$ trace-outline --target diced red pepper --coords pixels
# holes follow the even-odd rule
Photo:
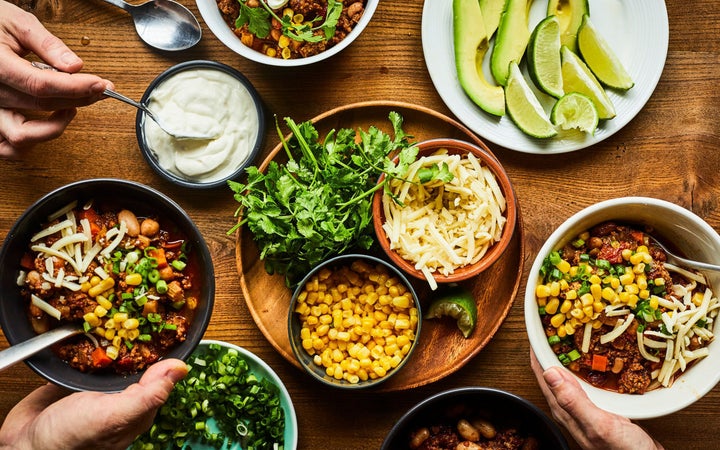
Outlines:
[[[607,356],[597,354],[593,354],[591,368],[593,371],[606,372],[608,367],[608,360]]]
[[[33,270],[34,268],[34,257],[30,253],[26,253],[22,255],[20,262],[21,267],[27,270]]]
[[[92,353],[92,358],[93,366],[97,368],[102,368],[107,366],[113,362],[107,355],[106,351],[101,347],[97,347]]]
[[[157,267],[160,269],[164,268],[168,266],[168,264],[165,253],[165,250],[161,248],[156,248],[154,249],[148,250],[147,255],[152,258],[156,259]]]
[[[90,225],[91,231],[92,236],[94,237],[100,232],[101,228],[99,222],[100,217],[94,209],[91,208],[87,209],[81,209],[78,215],[80,220],[87,219]]]
[[[643,242],[644,237],[644,233],[642,231],[634,230],[630,233],[632,235],[631,236],[637,243],[642,244]]]

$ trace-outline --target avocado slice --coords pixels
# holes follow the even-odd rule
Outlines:
[[[509,73],[509,64],[513,61],[519,64],[525,52],[531,33],[528,26],[530,6],[533,0],[508,0],[504,11],[501,16],[494,47],[491,56],[491,69],[493,76],[498,84],[505,86]]]
[[[560,24],[561,40],[561,45],[563,45],[575,53],[577,53],[577,34],[584,15],[589,15],[590,13],[588,0],[549,0],[547,12],[547,16],[554,15],[558,18]]]
[[[485,26],[485,30],[489,39],[491,39],[499,25],[501,15],[505,8],[508,0],[479,0],[480,7],[483,17]]]
[[[502,87],[491,83],[485,78],[482,67],[483,60],[489,48],[489,42],[478,0],[453,0],[453,29],[455,61],[459,82],[468,97],[483,110],[493,115],[502,116],[505,112],[505,106],[504,91]]]

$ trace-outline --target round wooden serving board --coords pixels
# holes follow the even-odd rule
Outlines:
[[[402,369],[402,375],[391,377],[374,389],[380,391],[398,391],[428,384],[456,371],[464,365],[488,343],[503,322],[511,307],[518,290],[523,268],[522,220],[518,211],[518,219],[512,241],[500,259],[486,271],[462,284],[473,291],[478,307],[477,325],[472,335],[465,339],[452,320],[424,320],[416,348]],[[259,251],[249,232],[243,228],[238,229],[236,240],[236,261],[244,297],[248,307],[259,329],[282,356],[295,365],[300,366],[291,349],[288,334],[288,312],[292,291],[286,287],[283,275],[267,275]],[[400,102],[363,102],[336,108],[312,119],[322,139],[329,130],[342,128],[367,129],[371,124],[391,134],[392,128],[387,116],[392,111],[398,112],[404,119],[403,128],[415,142],[433,138],[447,137],[467,140],[487,149],[486,145],[474,134],[458,122],[428,108]],[[419,294],[422,307],[426,307],[433,301],[433,293],[424,280],[410,279]],[[271,160],[286,161],[279,143],[259,168],[263,172]]]

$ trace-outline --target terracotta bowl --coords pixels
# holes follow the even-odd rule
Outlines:
[[[507,204],[504,214],[506,221],[500,239],[491,246],[486,253],[478,262],[455,269],[453,273],[446,275],[433,271],[433,278],[438,283],[452,283],[472,278],[487,269],[500,258],[510,242],[514,232],[517,220],[517,205],[515,193],[510,179],[502,165],[492,153],[474,144],[460,140],[447,138],[429,140],[416,144],[419,148],[418,157],[429,155],[442,148],[447,149],[449,154],[463,154],[472,153],[481,163],[492,171],[504,195]],[[414,267],[413,263],[405,259],[394,250],[390,248],[390,242],[384,229],[385,217],[383,206],[383,190],[379,189],[374,195],[372,207],[374,226],[378,241],[386,254],[398,267],[411,276],[422,280],[426,279],[423,273]],[[384,175],[380,177],[380,182],[384,179]]]

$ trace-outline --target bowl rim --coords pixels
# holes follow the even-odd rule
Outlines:
[[[285,411],[285,436],[287,439],[288,429],[290,432],[291,442],[284,442],[285,449],[294,450],[297,448],[299,432],[298,427],[297,416],[291,396],[285,384],[277,373],[269,364],[256,354],[244,347],[225,341],[213,339],[202,339],[198,344],[196,350],[202,347],[207,347],[212,344],[216,344],[222,347],[236,350],[244,357],[249,358],[253,364],[260,367],[261,376],[267,376],[277,387],[280,392],[280,396],[284,399],[289,409]],[[250,364],[250,369],[257,372],[254,368]]]
[[[226,64],[216,61],[199,59],[182,62],[169,67],[164,70],[153,79],[145,90],[139,103],[146,104],[155,88],[174,75],[187,70],[202,69],[209,69],[224,72],[235,78],[244,86],[251,98],[258,118],[258,133],[254,143],[245,161],[234,171],[226,177],[211,182],[198,182],[185,179],[167,170],[160,165],[154,153],[148,145],[145,133],[145,125],[146,115],[141,109],[137,110],[135,122],[136,138],[143,157],[153,170],[165,180],[182,187],[197,189],[213,189],[226,186],[228,180],[234,180],[241,176],[258,155],[264,144],[266,122],[265,113],[265,107],[258,91],[246,76],[238,70]]]
[[[301,367],[316,380],[326,385],[349,390],[366,389],[379,385],[399,372],[412,355],[420,338],[422,319],[421,303],[415,289],[403,272],[392,264],[378,257],[361,253],[347,253],[328,258],[317,265],[305,275],[293,291],[288,310],[288,336],[293,354]],[[367,260],[377,264],[381,264],[398,277],[406,286],[411,293],[415,305],[418,311],[418,320],[414,338],[410,349],[398,366],[394,368],[383,377],[373,380],[361,381],[355,384],[342,380],[337,380],[324,374],[310,361],[312,357],[307,354],[298,343],[299,337],[299,319],[294,311],[298,296],[309,279],[325,267],[343,265],[358,259]],[[296,328],[298,332],[296,336],[294,332]]]
[[[415,143],[420,152],[434,150],[445,147],[450,147],[480,155],[481,163],[490,168],[503,192],[506,202],[506,209],[505,213],[506,221],[499,241],[493,243],[487,253],[474,265],[457,268],[454,274],[446,275],[436,272],[432,273],[434,280],[438,283],[453,283],[469,279],[481,273],[491,267],[504,253],[512,239],[518,220],[518,209],[517,198],[512,181],[504,167],[497,157],[487,150],[475,144],[465,140],[453,138],[434,138]],[[389,242],[383,227],[384,214],[382,206],[383,198],[383,190],[377,190],[373,196],[372,204],[373,216],[373,225],[378,243],[384,252],[402,271],[415,278],[422,280],[426,280],[422,272],[414,268],[411,263],[389,248]],[[380,174],[379,183],[385,178],[385,174]]]
[[[537,310],[535,294],[535,287],[540,267],[545,256],[571,238],[573,233],[588,228],[577,224],[584,220],[591,226],[612,219],[603,217],[599,219],[593,218],[609,210],[622,208],[626,210],[631,206],[659,208],[692,222],[706,237],[710,238],[720,245],[720,235],[706,222],[688,209],[665,200],[639,196],[629,196],[610,199],[590,205],[572,215],[553,231],[538,252],[530,269],[525,291],[524,306],[524,317],[529,343],[544,371],[553,366],[568,370],[561,364],[548,344]],[[671,387],[653,390],[642,395],[623,394],[595,387],[574,375],[593,403],[605,410],[634,420],[651,419],[674,413],[692,404],[712,389],[720,380],[720,355],[712,353],[677,378]],[[700,373],[699,367],[709,366],[712,371]],[[633,222],[629,219],[618,219],[618,214],[612,214],[616,221]]]
[[[438,392],[420,401],[406,411],[393,425],[382,444],[381,450],[392,450],[390,446],[397,434],[406,426],[410,424],[417,413],[430,406],[445,399],[457,397],[463,398],[475,394],[481,394],[492,396],[503,397],[514,403],[521,404],[531,413],[542,421],[544,426],[548,429],[550,433],[561,445],[561,450],[568,450],[569,446],[563,433],[557,423],[553,420],[542,410],[531,401],[511,392],[497,388],[481,386],[465,386],[448,389]]]
[[[362,33],[369,23],[377,8],[380,0],[367,0],[363,15],[351,32],[339,43],[320,53],[304,58],[287,59],[272,58],[242,44],[238,36],[234,34],[230,28],[225,22],[220,13],[215,0],[196,0],[196,5],[204,21],[213,35],[228,48],[246,59],[269,66],[284,67],[295,67],[308,65],[325,60],[339,53],[346,48]],[[222,27],[216,25],[220,23]]]
[[[67,192],[73,192],[98,187],[98,192],[102,192],[109,187],[137,192],[143,195],[150,196],[164,205],[163,209],[171,210],[186,221],[192,234],[193,243],[199,263],[206,265],[204,272],[207,276],[207,286],[201,287],[208,297],[203,299],[206,306],[197,311],[194,321],[199,328],[182,343],[170,351],[164,358],[176,358],[184,360],[190,355],[202,338],[210,322],[214,305],[215,289],[214,267],[209,249],[200,230],[185,210],[169,197],[156,189],[140,183],[127,180],[111,178],[95,178],[75,181],[56,188],[37,199],[17,218],[11,227],[0,249],[0,262],[7,259],[13,243],[17,243],[17,238],[32,235],[32,231],[23,233],[22,229],[27,227],[26,223],[41,210],[45,216],[58,209],[57,198]],[[59,386],[76,391],[118,392],[140,379],[144,371],[125,376],[119,376],[115,374],[84,374],[67,366],[68,373],[77,373],[81,381],[67,380],[57,375],[52,367],[60,359],[48,348],[25,360],[25,364],[41,377]],[[1,301],[4,297],[12,294],[4,292],[0,294],[0,325],[10,346],[36,335],[31,330],[19,329],[9,323],[7,311],[11,308],[11,302]],[[14,278],[18,270],[14,269],[10,272]]]

